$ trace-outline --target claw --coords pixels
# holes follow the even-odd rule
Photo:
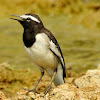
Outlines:
[[[27,90],[29,91],[25,94],[27,95],[31,92],[33,92],[36,96],[37,91],[36,93],[36,90],[32,89],[34,90]]]
[[[50,88],[48,88],[41,97],[44,97],[48,92],[50,97]]]

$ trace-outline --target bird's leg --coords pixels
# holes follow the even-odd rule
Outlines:
[[[32,92],[36,93],[36,89],[38,85],[44,74],[44,71],[42,71],[41,74],[41,76],[35,86],[34,89],[31,90],[27,90],[29,91],[25,94],[28,95],[30,91],[31,92]]]
[[[50,93],[50,89],[53,81],[57,72],[57,68],[54,72],[53,77],[52,75],[51,81],[49,86],[42,97],[44,97],[49,91]]]

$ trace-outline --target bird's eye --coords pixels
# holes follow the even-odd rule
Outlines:
[[[29,22],[30,20],[30,18],[25,19]]]

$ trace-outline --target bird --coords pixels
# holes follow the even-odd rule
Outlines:
[[[65,67],[65,63],[63,55],[60,47],[56,39],[52,33],[47,29],[45,28],[43,23],[39,16],[35,14],[31,13],[26,13],[28,14],[20,15],[10,15],[13,16],[11,19],[16,20],[21,24],[24,30],[23,35],[23,42],[25,50],[28,55],[31,59],[34,64],[39,68],[41,72],[41,76],[33,89],[28,91],[27,94],[30,92],[32,92],[36,93],[36,89],[40,81],[44,75],[45,71],[48,73],[51,78],[50,84],[44,93],[44,95],[45,95],[50,92],[50,87],[51,89],[52,82],[56,85],[54,86],[59,86],[61,84],[65,83],[66,74]]]

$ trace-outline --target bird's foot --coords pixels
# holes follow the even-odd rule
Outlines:
[[[47,89],[41,97],[44,97],[48,92],[50,96],[50,87],[48,88]]]
[[[35,89],[31,89],[33,90],[27,90],[29,91],[25,94],[27,95],[31,92],[33,92],[35,95],[37,93]]]

